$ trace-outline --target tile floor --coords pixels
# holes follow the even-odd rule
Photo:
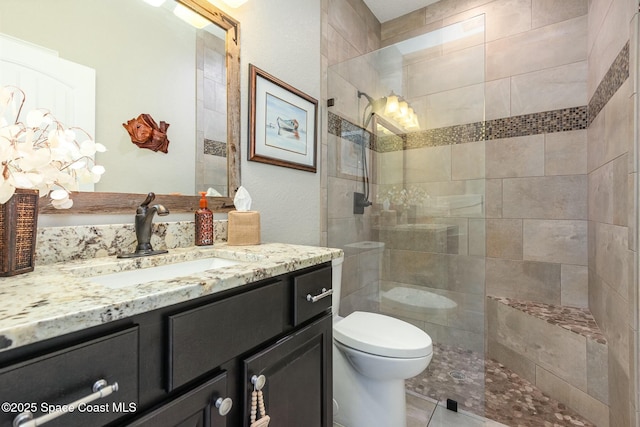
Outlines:
[[[504,425],[494,421],[486,419],[464,410],[458,412],[454,412],[446,409],[446,407],[429,398],[407,391],[407,427],[505,427]]]
[[[434,356],[428,368],[420,375],[407,381],[407,394],[424,397],[426,401],[446,402],[447,398],[457,400],[460,411],[478,417],[485,417],[511,427],[572,427],[577,426],[596,427],[561,403],[554,400],[544,394],[533,385],[494,360],[484,360],[482,355],[450,346],[434,345]],[[459,424],[431,424],[436,418],[432,417],[429,426],[456,426]],[[423,417],[414,426],[425,426]],[[433,415],[447,410],[439,406]],[[424,404],[423,401],[412,400],[417,404]],[[468,424],[473,426],[482,424]],[[497,424],[485,424],[493,426]]]
[[[482,355],[459,348],[435,344],[434,349],[434,356],[427,370],[420,375],[407,381],[407,427],[573,427],[577,426],[596,427],[562,404],[545,395],[533,385],[494,360],[484,360]],[[445,408],[446,398],[457,400],[459,412],[450,411]]]
[[[444,406],[440,405],[434,400],[424,396],[418,395],[408,390],[407,397],[407,427],[507,427],[492,420],[488,420],[466,411],[455,412],[447,410]],[[334,424],[334,427],[345,427],[338,424]]]

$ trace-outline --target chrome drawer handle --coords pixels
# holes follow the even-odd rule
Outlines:
[[[228,397],[223,399],[222,396],[215,401],[215,405],[218,410],[218,411],[221,416],[225,416],[231,411],[233,404],[232,399]]]
[[[326,288],[322,288],[322,293],[319,294],[315,296],[310,295],[312,294],[307,294],[306,299],[308,301],[314,303],[319,301],[320,300],[333,294],[333,289],[331,289],[327,290]]]
[[[118,383],[114,382],[112,385],[108,385],[104,378],[95,382],[92,388],[93,393],[66,405],[62,405],[63,408],[68,408],[73,407],[74,409],[81,405],[85,405],[101,398],[108,396],[114,392],[118,391]],[[71,411],[62,408],[34,419],[33,415],[30,411],[26,411],[17,415],[13,421],[13,427],[34,427],[42,425],[47,422],[55,419]]]

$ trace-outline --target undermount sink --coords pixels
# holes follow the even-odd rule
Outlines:
[[[179,277],[187,276],[206,271],[241,264],[241,261],[232,260],[216,257],[201,259],[138,269],[88,277],[89,281],[114,289],[123,288],[148,282],[160,280],[168,280]]]

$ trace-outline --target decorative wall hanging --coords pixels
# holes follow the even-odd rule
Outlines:
[[[317,130],[317,100],[250,64],[250,119],[248,160],[303,170],[312,172],[316,172]]]
[[[156,152],[160,151],[164,153],[168,152],[169,141],[166,134],[169,124],[163,121],[158,125],[154,119],[148,114],[140,114],[137,118],[130,120],[125,124],[123,123],[124,128],[128,131],[132,142],[140,148],[144,148],[152,150]]]

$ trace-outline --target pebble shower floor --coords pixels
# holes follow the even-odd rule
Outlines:
[[[428,368],[422,374],[406,381],[407,391],[441,402],[446,402],[447,398],[456,400],[461,409],[513,427],[572,427],[579,426],[596,427],[594,425],[561,403],[554,400],[544,394],[533,385],[494,360],[485,359],[480,354],[450,346],[434,344],[434,356]]]

